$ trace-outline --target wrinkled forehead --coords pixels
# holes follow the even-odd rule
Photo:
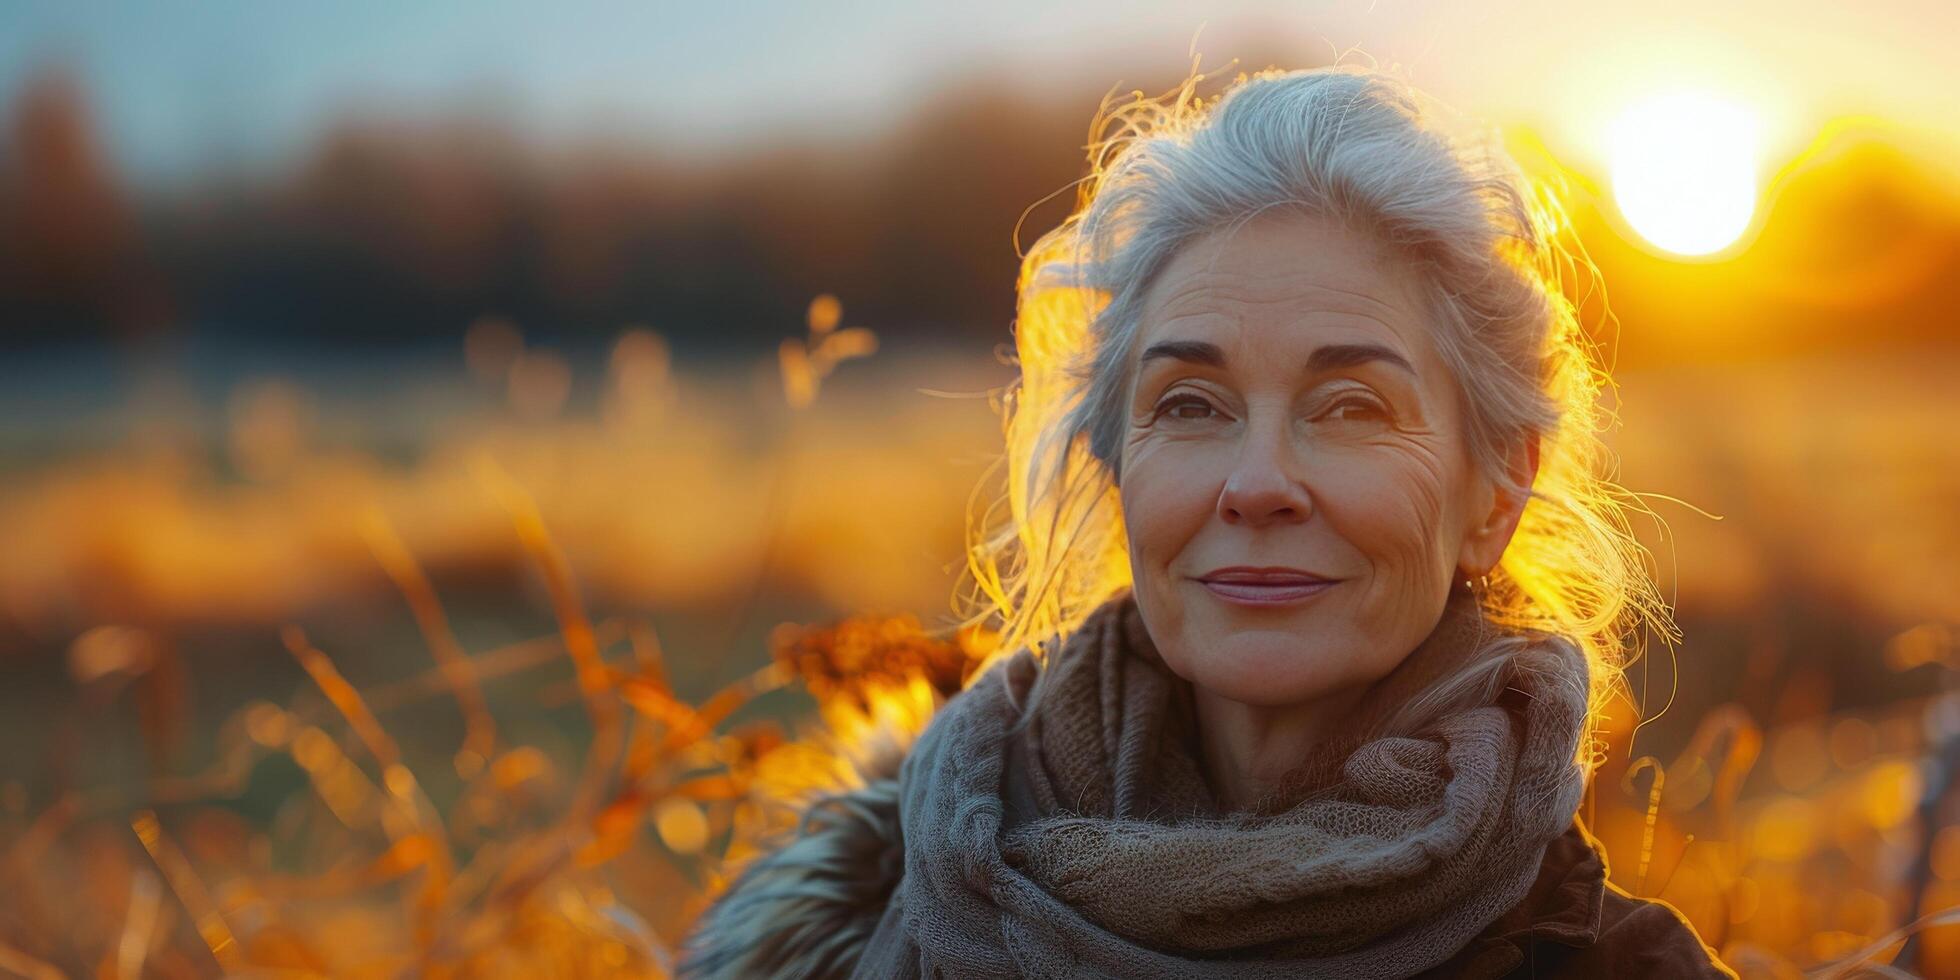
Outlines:
[[[1251,220],[1202,235],[1177,251],[1164,265],[1140,298],[1138,331],[1128,359],[1134,368],[1150,345],[1165,339],[1200,339],[1272,352],[1298,347],[1308,351],[1325,343],[1378,343],[1396,350],[1417,366],[1436,365],[1422,274],[1409,259],[1370,234],[1296,212],[1268,212]]]

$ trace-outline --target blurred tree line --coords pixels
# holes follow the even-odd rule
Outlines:
[[[82,88],[70,75],[51,70],[23,89],[10,108],[0,177],[0,344],[126,337],[157,331],[329,338],[350,343],[453,337],[475,317],[495,313],[548,333],[610,337],[622,323],[649,322],[676,339],[742,344],[746,337],[771,345],[820,292],[848,297],[854,318],[875,321],[886,336],[929,333],[957,340],[998,339],[1012,315],[1017,261],[1010,235],[1023,209],[1078,177],[1096,94],[1039,105],[982,84],[955,85],[873,143],[838,144],[805,137],[755,141],[763,148],[699,163],[622,142],[547,156],[495,120],[464,118],[415,123],[351,117],[331,125],[291,171],[269,177],[215,179],[148,195],[124,184],[105,159]],[[1075,196],[1065,192],[1036,210],[1022,244],[1066,214]]]
[[[624,323],[644,323],[693,348],[763,348],[798,323],[811,295],[833,292],[885,338],[981,344],[1005,341],[1013,315],[1018,252],[1072,209],[1091,118],[1105,90],[1058,82],[1037,98],[976,73],[951,78],[878,137],[757,134],[745,148],[703,161],[660,150],[657,134],[548,150],[525,142],[500,120],[461,114],[430,121],[353,116],[335,121],[281,173],[220,175],[165,189],[134,187],[107,162],[82,84],[58,66],[42,72],[11,99],[0,141],[0,347],[140,338],[154,333],[366,343],[450,340],[479,315],[508,316],[545,338],[609,337]],[[1779,192],[1774,220],[1739,264],[1687,266],[1641,255],[1582,209],[1574,220],[1603,270],[1621,321],[1642,327],[1611,339],[1621,355],[1750,354],[1770,335],[1780,348],[1953,339],[1951,309],[1960,277],[1960,211],[1949,191],[1896,150],[1868,143],[1832,157]],[[1182,79],[1175,71],[1121,86],[1158,96]]]

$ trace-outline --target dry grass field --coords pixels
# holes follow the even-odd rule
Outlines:
[[[0,970],[27,976],[660,976],[707,898],[815,792],[846,783],[865,740],[914,731],[990,646],[986,632],[948,629],[966,522],[1000,438],[989,396],[1011,373],[985,356],[885,351],[816,308],[810,335],[755,365],[680,367],[656,332],[636,329],[589,364],[528,348],[509,325],[481,324],[451,367],[374,379],[359,403],[331,403],[302,377],[238,383],[214,408],[165,383],[137,385],[79,449],[7,460],[0,502],[0,730]],[[1953,358],[1875,355],[1665,368],[1620,377],[1620,477],[1656,514],[1642,531],[1685,634],[1675,647],[1654,641],[1628,678],[1642,703],[1616,706],[1606,759],[1585,803],[1619,886],[1675,904],[1744,976],[1789,976],[1862,951],[1892,962],[1913,919],[1960,906],[1960,718],[1960,444]],[[1960,926],[1933,924],[1911,940],[1923,975],[1960,978]]]

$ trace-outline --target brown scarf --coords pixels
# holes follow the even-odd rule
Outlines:
[[[1127,591],[1097,609],[1051,659],[1035,716],[1021,733],[1010,732],[1018,704],[1041,668],[1026,650],[998,665],[943,707],[905,759],[899,786],[905,873],[859,962],[856,976],[1405,977],[1445,961],[1527,893],[1548,844],[1570,825],[1585,785],[1576,750],[1587,703],[1587,662],[1567,638],[1536,635],[1505,654],[1503,692],[1494,703],[1457,707],[1407,733],[1384,730],[1391,713],[1480,650],[1489,628],[1468,595],[1454,595],[1432,635],[1358,701],[1341,737],[1304,761],[1264,806],[1224,813],[1202,774],[1190,687],[1163,664]]]

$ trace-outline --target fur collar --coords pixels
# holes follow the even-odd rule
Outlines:
[[[682,950],[678,976],[703,978],[848,977],[880,920],[903,871],[897,776],[906,748],[893,741],[858,765],[863,786],[820,798],[810,805],[788,843],[752,861],[704,914]]]

